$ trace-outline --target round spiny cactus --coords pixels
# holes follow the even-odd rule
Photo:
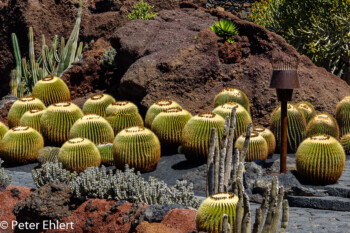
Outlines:
[[[135,113],[121,113],[114,115],[113,115],[106,117],[106,119],[112,127],[114,132],[114,135],[116,135],[122,130],[127,128],[136,126],[143,127],[144,124],[141,115],[137,112]]]
[[[247,131],[248,124],[253,122],[250,116],[250,115],[246,109],[241,105],[233,102],[229,102],[214,108],[213,112],[225,118],[229,116],[231,120],[231,112],[233,108],[236,108],[236,120],[234,136],[234,140],[235,140],[241,135]]]
[[[338,123],[340,130],[340,137],[341,137],[346,134],[350,133],[350,96],[347,96],[338,103],[336,109],[336,119]]]
[[[66,102],[70,101],[70,92],[68,87],[61,78],[49,75],[45,77],[36,83],[33,89],[32,95],[37,98],[41,100],[46,106],[53,105],[51,104],[62,102]]]
[[[343,146],[344,150],[345,150],[346,154],[350,154],[350,133],[349,133],[345,135],[344,134],[340,141],[342,146]]]
[[[268,154],[268,146],[266,140],[260,135],[256,132],[252,132],[251,135],[246,156],[245,159],[246,162],[250,162],[256,160],[264,160],[267,158]],[[240,150],[238,151],[242,151],[244,144],[246,136],[246,134],[242,134],[236,141],[235,146]]]
[[[37,159],[39,163],[40,164],[42,165],[49,162],[55,162],[57,160],[60,149],[59,147],[43,147],[38,153],[38,157]]]
[[[146,128],[135,126],[137,127],[132,127],[122,130],[116,137],[113,144],[113,150],[114,162],[117,169],[124,169],[126,164],[135,169],[142,172],[146,172],[153,171],[156,167],[161,155],[161,148],[160,143],[156,135],[150,130]]]
[[[182,131],[187,122],[189,121],[192,116],[189,112],[185,110],[178,107],[174,107],[165,110],[157,115],[155,119],[153,120],[151,129],[158,137],[160,141],[163,148],[167,148],[171,150],[178,147],[181,143]]]
[[[306,133],[306,137],[310,137],[317,134],[326,134],[336,138],[339,139],[339,127],[337,122],[334,117],[327,113],[320,113],[313,117],[309,123],[307,124]]]
[[[0,158],[8,163],[13,164],[23,164],[32,162],[36,161],[38,155],[38,151],[44,147],[44,141],[42,135],[34,129],[27,126],[19,126],[11,129],[6,133],[1,141],[0,146]]]
[[[254,127],[253,131],[257,132],[260,135],[266,140],[268,147],[268,154],[271,155],[275,152],[276,146],[276,140],[274,134],[268,129],[261,126],[256,126],[258,127]]]
[[[219,141],[221,141],[225,120],[221,116],[214,113],[200,113],[189,120],[185,126],[183,130],[182,137],[182,153],[184,153],[187,159],[196,163],[203,163],[207,161],[207,155],[208,157],[210,139],[212,128],[215,127],[216,129]]]
[[[45,112],[41,117],[40,122],[41,130],[47,145],[61,145],[69,139],[69,135],[71,127],[79,118],[83,117],[83,114],[80,108],[76,105],[72,103],[68,102],[64,102],[62,103],[56,103],[48,107]]]
[[[20,120],[20,125],[23,126],[28,126],[36,130],[40,133],[41,133],[40,121],[41,117],[45,112],[47,110],[43,109],[33,109],[24,113]]]
[[[97,145],[103,142],[113,142],[114,138],[114,134],[113,129],[107,121],[102,117],[98,115],[94,114],[90,114],[84,116],[76,121],[72,126],[70,130],[70,134],[69,137],[72,138],[81,137],[86,138],[90,140]]]
[[[106,112],[106,117],[111,116],[122,113],[138,113],[138,109],[136,105],[131,102],[127,101],[117,101],[112,103],[107,107]]]
[[[8,130],[8,128],[4,123],[0,122],[0,143],[2,139]]]
[[[101,164],[103,164],[109,166],[114,165],[113,148],[113,143],[106,142],[108,143],[102,143],[97,146],[98,149],[100,153],[101,157]]]
[[[30,97],[23,97],[14,102],[10,109],[8,113],[8,124],[10,128],[14,127],[19,126],[22,115],[29,110],[36,109],[44,109],[46,108],[43,102],[39,99],[32,96],[28,96]]]
[[[243,106],[249,113],[250,115],[250,109],[249,100],[246,94],[242,91],[238,89],[234,88],[227,87],[227,88],[222,89],[220,93],[215,96],[214,102],[214,106],[217,107],[226,103],[230,102],[234,102],[239,104]]]
[[[99,167],[101,163],[101,158],[100,153],[94,143],[87,139],[83,138],[75,138],[71,139],[63,144],[58,155],[58,161],[61,162],[64,168],[72,172],[76,171],[77,173],[83,172],[86,168],[91,167]]]
[[[296,106],[302,113],[304,116],[306,120],[306,124],[307,123],[316,115],[316,113],[314,106],[309,102],[307,101],[303,101],[298,103],[297,102]]]
[[[324,135],[316,135],[308,138],[303,141],[300,145],[296,153],[296,165],[298,174],[300,178],[304,181],[317,184],[323,184],[323,185],[335,183],[340,177],[343,171],[345,164],[346,156],[343,148],[339,142],[334,138],[328,135],[322,134]]]
[[[299,145],[305,137],[306,129],[306,121],[304,116],[293,104],[288,104],[287,109],[288,109],[287,113],[288,125],[287,129],[288,147],[288,152],[295,153]],[[279,150],[280,143],[281,133],[280,135],[281,127],[281,107],[279,106],[272,112],[270,122],[270,129],[273,133],[275,135],[277,147]]]
[[[231,227],[231,229],[235,229],[236,221],[236,209],[239,199],[235,194],[231,193],[218,193],[208,197],[208,198],[203,201],[198,210],[196,217],[196,222],[197,230],[203,232],[218,233],[223,232],[222,225],[222,218],[225,213],[228,217],[228,221]],[[232,231],[235,232],[235,230]]]
[[[109,105],[114,102],[115,102],[115,99],[111,96],[107,94],[99,94],[94,96],[93,96],[86,100],[86,101],[83,106],[83,110],[84,114],[96,114],[105,117],[106,115],[106,110]]]
[[[166,99],[162,99],[155,102],[148,110],[145,117],[145,126],[151,128],[152,123],[156,116],[164,110],[167,109],[174,107],[178,107],[181,108],[181,106],[177,103],[174,101]]]

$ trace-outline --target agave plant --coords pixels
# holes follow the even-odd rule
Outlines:
[[[221,21],[217,21],[214,25],[210,26],[210,28],[217,36],[225,38],[224,39],[224,40],[230,42],[228,43],[233,43],[234,41],[233,37],[231,36],[238,35],[238,32],[239,34],[237,27],[232,21],[226,20],[219,20]]]
[[[37,59],[35,58],[33,28],[29,27],[29,62],[26,58],[22,58],[21,55],[16,34],[12,32],[12,39],[15,61],[16,59],[16,68],[11,73],[11,78],[10,85],[12,94],[18,97],[21,97],[25,95],[30,95],[35,84],[44,77],[48,75],[56,76],[60,77],[67,68],[74,62],[78,60],[82,52],[83,44],[81,41],[78,47],[78,39],[80,27],[82,10],[82,0],[80,0],[79,5],[78,16],[75,25],[67,42],[67,44],[62,36],[60,47],[58,52],[58,38],[57,34],[53,39],[50,49],[46,44],[44,35],[42,35],[42,50],[41,54]]]

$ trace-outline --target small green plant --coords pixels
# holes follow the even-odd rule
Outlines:
[[[234,43],[235,42],[233,36],[239,34],[237,27],[232,21],[226,20],[219,20],[221,21],[217,21],[214,25],[210,26],[210,29],[218,36],[224,38],[224,40],[230,43]]]
[[[106,68],[112,68],[116,66],[115,57],[117,55],[117,51],[112,47],[108,47],[110,48],[104,52],[101,62],[102,66]]]
[[[0,158],[0,193],[4,191],[7,187],[10,183],[11,185],[12,177],[9,177],[4,170],[4,168],[1,168],[1,166],[3,162]]]
[[[128,18],[131,20],[141,19],[144,20],[150,20],[157,16],[157,13],[150,11],[155,7],[151,5],[150,5],[142,0],[139,3],[135,4],[132,8],[132,12],[128,14]]]

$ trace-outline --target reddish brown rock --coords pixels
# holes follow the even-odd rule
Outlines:
[[[167,227],[164,225],[160,223],[156,223],[142,222],[141,224],[137,226],[136,231],[136,233],[178,233],[178,231],[174,229]]]
[[[197,212],[196,210],[186,209],[175,209],[171,211],[170,211],[162,221],[161,223],[167,227],[177,230],[175,231],[179,233],[197,232],[196,227],[196,220],[195,222]]]

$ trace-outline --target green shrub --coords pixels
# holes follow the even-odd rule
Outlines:
[[[234,43],[233,35],[238,35],[238,30],[236,26],[232,21],[226,20],[221,20],[216,22],[214,22],[216,23],[209,28],[218,36],[223,38],[224,40],[229,42],[230,43]]]
[[[132,12],[128,14],[128,18],[132,20],[140,19],[145,20],[150,20],[157,16],[157,13],[151,12],[151,10],[155,7],[153,6],[152,6],[142,0],[139,3],[135,4],[132,8]]]

